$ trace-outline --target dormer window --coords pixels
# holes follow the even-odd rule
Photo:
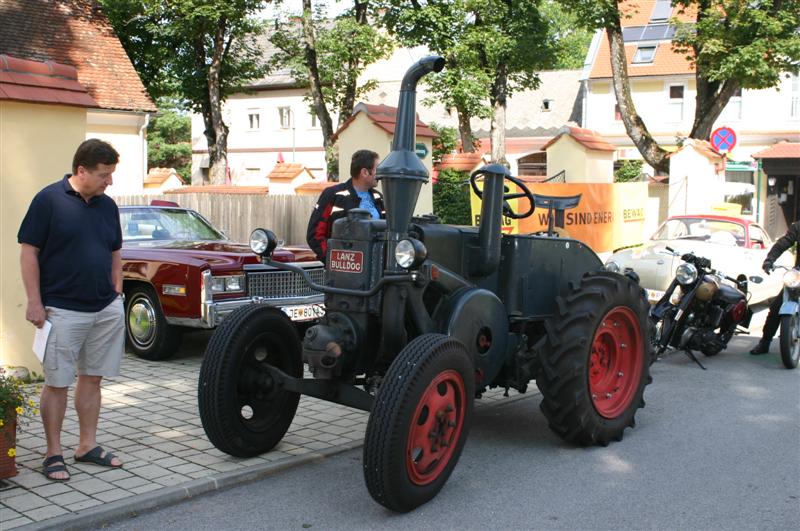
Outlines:
[[[544,112],[548,112],[552,110],[553,106],[553,100],[551,99],[543,99],[542,102],[541,110]]]
[[[637,64],[648,64],[653,62],[656,53],[657,47],[656,45],[641,45],[638,46],[633,59],[632,63]]]
[[[656,0],[656,2],[650,19],[650,23],[661,22],[666,22],[669,18],[673,9],[671,0]]]

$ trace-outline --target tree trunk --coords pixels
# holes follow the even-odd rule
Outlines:
[[[319,120],[322,134],[329,180],[331,176],[331,168],[336,166],[335,162],[336,158],[331,139],[334,132],[332,126],[332,120],[326,106],[323,94],[317,59],[315,37],[312,18],[312,0],[303,0],[303,7],[302,24],[304,44],[304,60],[309,72],[309,86],[312,98],[312,106]]]
[[[457,105],[456,109],[457,110],[459,132],[462,146],[462,151],[466,153],[471,153],[475,152],[475,140],[472,132],[469,114],[464,110],[460,109]]]
[[[228,128],[222,117],[222,102],[220,86],[221,82],[221,71],[225,46],[226,19],[222,18],[218,22],[214,39],[214,47],[208,74],[208,90],[211,113],[211,121],[216,140],[213,151],[214,156],[210,158],[210,167],[209,172],[211,185],[219,185],[226,184],[227,166],[227,140]],[[208,152],[212,154],[211,145]]]
[[[491,162],[509,166],[506,157],[506,143],[505,139],[506,125],[506,113],[508,82],[508,66],[504,63],[500,63],[497,68],[491,96],[493,109],[493,114],[491,122]]]
[[[611,63],[614,89],[622,118],[627,133],[641,154],[645,161],[657,171],[663,173],[669,173],[669,164],[668,153],[660,147],[652,137],[640,116],[637,113],[632,99],[627,69],[627,62],[620,22],[618,18],[612,27],[606,28],[611,54]]]
[[[714,123],[719,117],[732,96],[741,86],[738,80],[732,79],[720,83],[704,80],[698,72],[696,76],[697,93],[696,98],[696,109],[690,137],[702,140],[709,140]]]
[[[212,160],[216,160],[216,154],[217,138],[212,119],[212,109],[208,91],[204,91],[201,103],[201,110],[204,126],[204,135],[206,139],[210,168]],[[195,37],[192,44],[194,55],[194,61],[196,70],[200,72],[204,71],[206,59],[205,52],[205,47],[202,35],[198,32]],[[209,184],[209,175],[201,173],[192,176],[192,185],[201,186]]]

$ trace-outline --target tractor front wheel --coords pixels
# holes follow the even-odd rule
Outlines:
[[[550,428],[565,440],[583,445],[606,445],[612,440],[621,440],[626,427],[633,426],[636,410],[644,406],[644,387],[652,381],[649,372],[652,345],[649,336],[648,309],[637,284],[624,276],[608,272],[592,272],[584,275],[579,286],[571,286],[570,292],[557,300],[558,314],[546,323],[547,334],[541,347],[541,369],[536,381],[543,397],[540,407],[548,420]]]
[[[221,451],[237,457],[250,457],[269,451],[282,439],[294,418],[300,397],[298,393],[288,391],[278,385],[269,372],[268,366],[274,367],[293,377],[302,377],[302,362],[301,345],[292,322],[279,309],[261,305],[251,305],[234,310],[215,331],[207,347],[200,372],[198,386],[198,406],[203,427],[211,443]]]
[[[425,334],[411,341],[393,361],[380,386],[366,428],[363,456],[364,475],[368,491],[377,502],[393,511],[407,512],[429,501],[441,490],[458,461],[471,423],[474,393],[474,372],[472,362],[464,346],[456,340],[440,334]]]

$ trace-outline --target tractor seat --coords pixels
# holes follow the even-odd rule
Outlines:
[[[578,194],[573,196],[551,196],[539,194],[533,194],[536,208],[547,208],[548,212],[548,227],[547,231],[544,235],[551,237],[564,237],[569,235],[564,228],[564,211],[570,209],[576,208],[580,201],[582,194]]]

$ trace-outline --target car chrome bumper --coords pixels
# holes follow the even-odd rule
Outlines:
[[[256,297],[218,301],[206,301],[201,304],[201,318],[166,317],[167,322],[171,325],[208,329],[217,327],[227,315],[239,308],[253,304],[264,304],[282,309],[287,308],[295,308],[301,306],[313,306],[322,308],[320,314],[324,313],[324,295],[320,294],[307,297],[294,297],[281,299]]]

